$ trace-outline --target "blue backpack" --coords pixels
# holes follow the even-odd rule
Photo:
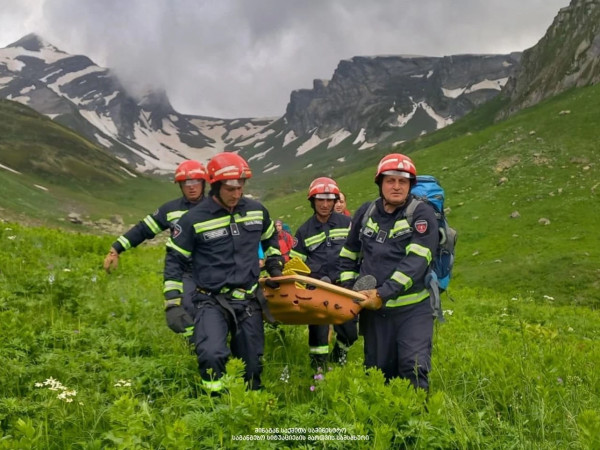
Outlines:
[[[437,217],[440,235],[440,239],[436,258],[433,263],[433,269],[441,292],[447,289],[451,280],[453,264],[454,264],[455,246],[457,239],[457,233],[455,229],[450,226],[446,218],[444,211],[445,192],[435,177],[427,175],[417,176],[416,184],[412,187],[411,192],[418,200],[426,202],[433,206]],[[407,208],[406,214],[408,222],[412,224],[412,216],[416,207],[419,202],[411,202]]]

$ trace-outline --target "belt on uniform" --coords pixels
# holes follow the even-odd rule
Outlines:
[[[258,301],[264,314],[266,320],[270,323],[274,323],[276,322],[271,313],[268,307],[268,305],[262,289],[258,289],[258,282],[250,289],[232,288],[224,287],[218,292],[213,292],[200,288],[196,288],[196,291],[212,297],[216,299],[220,305],[232,315],[234,322],[236,322],[235,316],[225,297],[237,300],[243,300],[256,298]]]
[[[201,288],[196,288],[196,291],[205,295],[214,296],[221,294],[226,295],[232,299],[237,300],[245,300],[254,298],[255,294],[258,284],[255,284],[252,288],[248,289],[235,288],[231,288],[226,286],[222,288],[218,291],[211,291]]]

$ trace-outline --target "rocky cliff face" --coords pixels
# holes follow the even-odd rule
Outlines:
[[[511,99],[510,107],[499,117],[502,118],[571,88],[584,86],[600,82],[600,0],[572,0],[568,7],[561,9],[543,38],[534,46],[523,53],[520,70],[508,83],[505,90],[506,95]]]
[[[356,57],[340,63],[330,81],[315,80],[313,90],[301,90],[292,92],[285,116],[289,129],[299,136],[317,129],[318,136],[322,138],[344,129],[352,134],[364,128],[367,141],[377,141],[388,132],[405,127],[412,131],[405,133],[404,139],[409,139],[444,126],[456,120],[474,108],[497,95],[511,75],[515,74],[519,64],[520,53],[505,55],[460,55],[444,57],[406,57],[400,56]]]

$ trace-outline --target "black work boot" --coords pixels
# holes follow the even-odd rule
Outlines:
[[[325,371],[328,358],[328,354],[310,354],[310,363],[313,370],[318,371],[321,369],[321,371]]]
[[[339,364],[343,366],[346,364],[347,360],[348,348],[342,344],[338,341],[335,345],[330,355],[329,360],[333,363]]]

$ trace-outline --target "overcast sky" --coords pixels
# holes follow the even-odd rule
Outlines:
[[[568,6],[570,0],[0,0],[0,47],[4,47],[32,31],[67,53],[87,55],[99,66],[115,69],[127,86],[164,86],[175,109],[179,112],[225,118],[283,116],[291,91],[311,87],[314,78],[330,79],[340,60],[358,56],[415,54],[431,56],[441,56],[465,53],[507,53],[532,47],[544,35],[560,8]]]

